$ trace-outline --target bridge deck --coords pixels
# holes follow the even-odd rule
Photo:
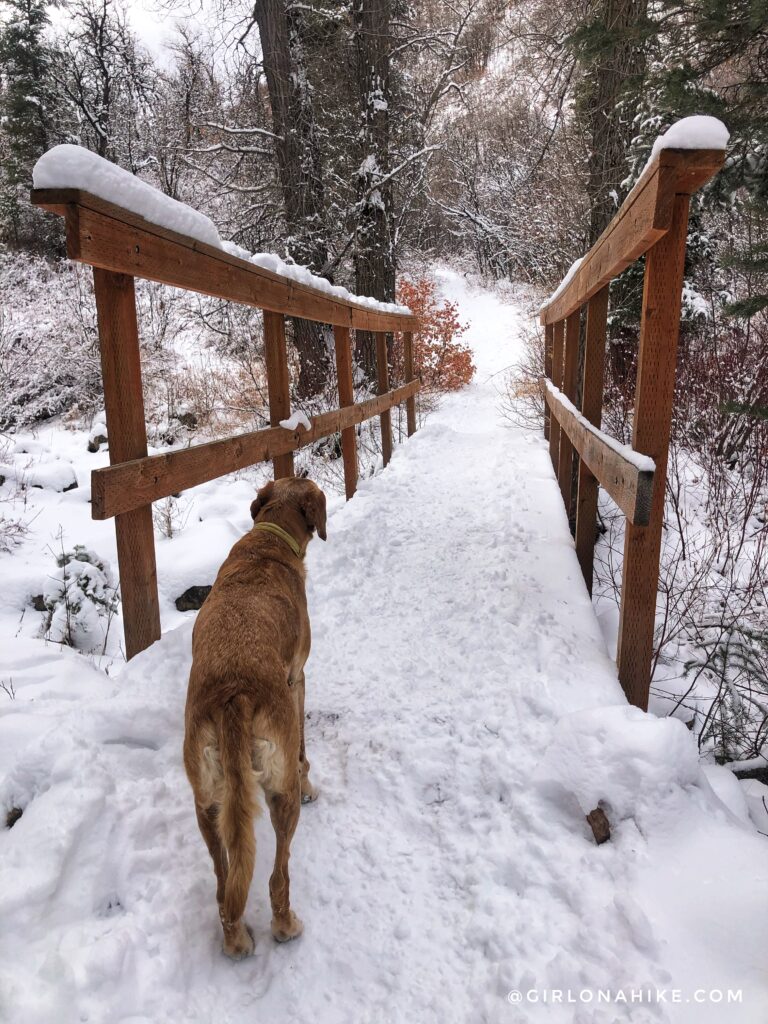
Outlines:
[[[760,1003],[755,978],[765,938],[739,926],[762,867],[762,841],[715,809],[704,784],[666,785],[663,805],[616,822],[612,842],[597,848],[575,798],[544,783],[558,756],[558,722],[573,712],[626,704],[585,590],[544,441],[500,420],[496,374],[517,354],[519,313],[488,296],[469,298],[455,276],[448,283],[466,302],[478,364],[477,383],[447,401],[410,443],[399,448],[387,472],[362,483],[355,499],[331,515],[326,546],[314,541],[308,559],[314,646],[307,672],[307,745],[321,799],[303,810],[292,856],[292,892],[307,931],[299,942],[278,948],[268,935],[267,884],[274,844],[268,816],[257,822],[257,866],[247,914],[257,939],[255,958],[235,966],[220,956],[213,878],[180,762],[183,705],[189,661],[190,624],[175,630],[125,668],[114,696],[98,699],[58,724],[55,737],[39,742],[19,772],[44,774],[48,788],[21,820],[36,832],[34,849],[45,852],[32,875],[5,859],[4,900],[28,951],[13,978],[21,1020],[120,1019],[205,1021],[384,1022],[574,1021],[574,1006],[509,1005],[509,990],[574,989],[750,985],[756,1014]],[[721,1008],[696,1006],[669,1018],[663,1006],[653,1020],[716,1020]],[[614,1021],[618,1008],[604,1005],[583,1020]],[[706,881],[706,913],[699,914],[701,880]],[[755,975],[741,974],[753,951]],[[57,1012],[40,1017],[40,998]],[[59,960],[42,957],[54,944]]]

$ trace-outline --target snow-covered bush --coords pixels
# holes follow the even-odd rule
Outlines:
[[[0,295],[4,296],[0,316],[0,429],[19,429],[74,409],[87,413],[101,403],[101,375],[90,274],[76,265],[20,253],[0,256]]]
[[[152,509],[154,527],[160,535],[170,539],[182,532],[186,524],[190,514],[189,502],[185,501],[173,496],[169,496],[153,504]]]
[[[57,571],[47,580],[43,593],[44,602],[49,612],[49,623],[45,634],[47,639],[91,653],[104,649],[111,623],[119,604],[117,586],[108,563],[91,550],[81,545],[76,545],[73,551],[63,551],[56,557]]]

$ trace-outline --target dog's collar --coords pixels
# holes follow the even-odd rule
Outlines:
[[[253,529],[271,533],[280,538],[289,546],[294,554],[300,559],[304,559],[305,554],[296,540],[290,533],[277,524],[263,521],[254,525]]]

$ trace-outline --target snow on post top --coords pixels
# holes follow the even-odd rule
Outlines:
[[[662,149],[701,149],[724,150],[731,135],[723,122],[714,117],[706,115],[696,115],[684,118],[674,124],[662,135],[655,140],[650,157],[656,156]]]
[[[358,296],[315,275],[307,267],[287,262],[272,254],[253,254],[232,242],[223,242],[213,221],[203,214],[172,198],[113,163],[82,147],[65,143],[52,148],[38,160],[33,170],[33,184],[36,189],[77,189],[91,194],[141,217],[150,223],[209,245],[282,276],[313,288],[335,298],[381,312],[409,314],[409,307],[379,301],[370,297]]]

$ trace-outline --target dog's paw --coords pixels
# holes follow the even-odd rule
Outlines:
[[[229,958],[238,961],[253,955],[255,944],[252,930],[241,922],[239,927],[234,937],[225,935],[222,951]]]
[[[288,942],[300,936],[303,931],[303,925],[299,918],[290,910],[288,918],[279,921],[273,917],[271,927],[273,938],[279,942]]]
[[[301,799],[301,804],[306,804],[314,802],[318,799],[319,792],[318,788],[307,782],[302,786]]]

